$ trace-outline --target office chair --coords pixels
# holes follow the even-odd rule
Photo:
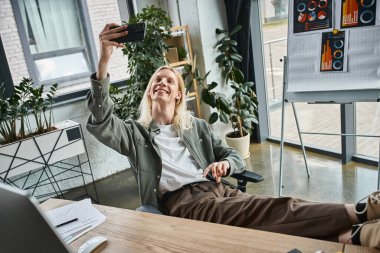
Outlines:
[[[231,177],[237,179],[237,184],[236,186],[227,181],[223,179],[222,178],[222,183],[229,185],[243,192],[246,192],[246,186],[248,182],[257,183],[263,181],[264,178],[260,175],[254,172],[245,170],[243,172],[231,175]],[[138,211],[156,214],[162,214],[160,211],[153,207],[149,205],[143,205],[135,209]],[[208,178],[212,180],[213,180],[209,173]]]

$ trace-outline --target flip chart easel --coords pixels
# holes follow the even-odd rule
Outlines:
[[[320,30],[309,31],[301,32],[293,32],[297,27],[293,25],[297,20],[298,15],[308,11],[307,8],[314,10],[319,3],[324,1],[289,0],[289,19],[287,57],[284,58],[283,93],[282,102],[280,159],[279,186],[279,196],[282,196],[283,178],[283,157],[284,135],[285,103],[291,103],[303,154],[308,178],[310,174],[305,149],[302,138],[302,134],[314,134],[379,138],[380,136],[338,133],[320,133],[302,132],[299,125],[295,102],[343,104],[358,102],[380,102],[380,25],[380,0],[375,0],[363,3],[353,0],[332,1],[331,27]],[[322,55],[324,49],[322,45],[322,33],[333,32],[334,28],[345,33],[345,66],[344,71],[336,71],[324,72],[321,67]],[[342,19],[341,15],[342,3],[349,2],[377,6],[370,8],[377,10],[376,21],[376,25],[363,27],[349,28],[341,28]],[[378,177],[377,190],[380,185],[380,161],[378,167]],[[309,6],[309,2],[315,2],[316,6]],[[379,154],[380,152],[380,139],[379,140]]]

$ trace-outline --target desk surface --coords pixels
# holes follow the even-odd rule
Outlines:
[[[108,242],[96,251],[100,253],[137,252],[236,252],[279,252],[284,253],[296,248],[303,252],[314,252],[321,250],[324,252],[348,252],[352,253],[357,252],[380,252],[369,248],[349,245],[286,235],[236,227],[191,220],[147,213],[124,209],[98,205],[93,205],[107,217],[106,221],[99,226],[72,242],[71,245],[74,250],[78,249],[80,245],[90,238],[97,235],[102,235],[108,238]],[[69,203],[72,201],[54,199],[50,199],[41,205],[43,210],[49,210]]]

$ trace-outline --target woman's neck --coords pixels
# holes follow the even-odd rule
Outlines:
[[[152,106],[152,117],[157,124],[162,125],[168,125],[173,123],[175,106],[165,105],[163,106],[157,103],[153,103]]]

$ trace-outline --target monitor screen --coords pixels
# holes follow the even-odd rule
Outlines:
[[[0,252],[19,253],[17,252],[42,253],[66,253],[71,251],[65,244],[39,208],[37,200],[25,191],[0,183]]]

